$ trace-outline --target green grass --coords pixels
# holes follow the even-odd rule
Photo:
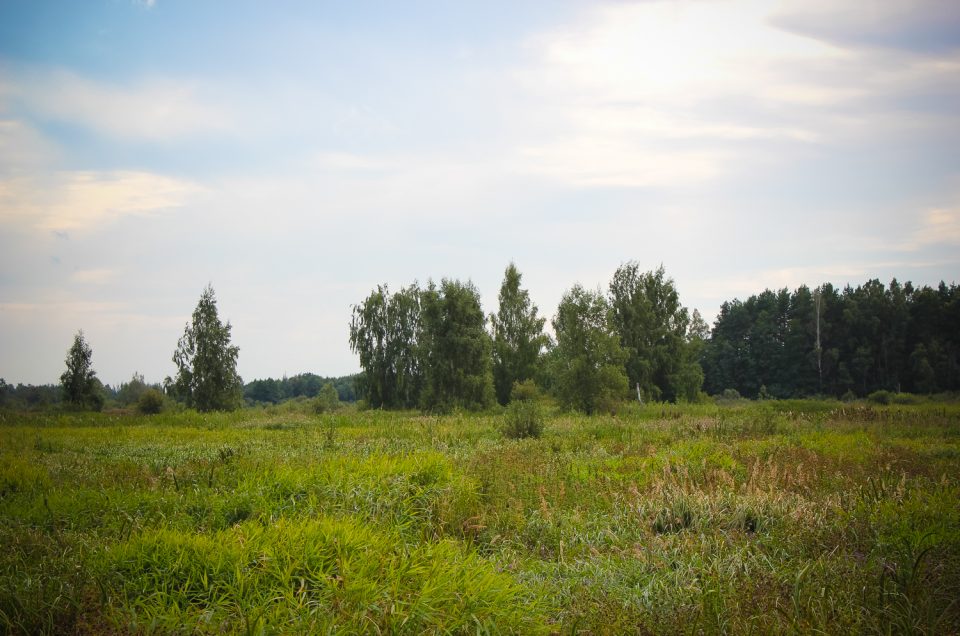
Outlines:
[[[501,414],[435,416],[371,411],[318,415],[291,408],[255,409],[227,414],[168,413],[151,416],[96,414],[0,414],[0,633],[806,633],[960,633],[960,405],[944,403],[876,405],[791,401],[713,405],[628,407],[615,418],[552,414],[540,438],[504,438]]]

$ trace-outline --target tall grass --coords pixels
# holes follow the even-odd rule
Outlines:
[[[613,418],[553,413],[539,438],[505,439],[498,414],[437,416],[371,411],[316,415],[305,409],[254,409],[229,414],[165,413],[150,415],[0,413],[0,630],[7,633],[478,633],[957,633],[960,622],[960,407],[952,403],[890,404],[784,401],[745,403],[631,406]]]

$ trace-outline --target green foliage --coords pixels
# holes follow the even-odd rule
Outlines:
[[[531,303],[528,291],[520,288],[522,276],[512,262],[505,272],[499,295],[499,312],[490,316],[493,339],[493,377],[497,400],[502,404],[507,404],[514,383],[532,378],[536,375],[542,352],[549,342],[543,331],[545,319],[537,316],[537,307]]]
[[[311,373],[301,373],[290,377],[279,379],[270,378],[253,380],[244,386],[244,398],[250,403],[268,403],[277,404],[283,401],[300,397],[315,398],[326,383],[332,383],[337,391],[339,400],[346,402],[356,402],[355,384],[357,377],[353,375],[327,378]]]
[[[866,397],[869,401],[877,404],[886,405],[891,403],[892,399],[892,395],[889,391],[884,390],[874,391]]]
[[[577,285],[564,294],[553,322],[557,343],[550,360],[554,392],[562,405],[590,414],[596,412],[611,412],[628,394],[627,378],[623,368],[626,355],[612,326],[610,306],[601,294],[588,291]]]
[[[337,391],[333,383],[327,382],[320,391],[315,401],[315,409],[317,413],[324,413],[331,412],[338,409],[341,405]]]
[[[896,393],[903,391],[924,394],[960,389],[960,335],[955,325],[960,324],[960,286],[941,283],[937,288],[914,288],[910,282],[902,285],[895,278],[886,286],[876,279],[840,290],[827,283],[811,291],[804,285],[792,292],[766,290],[743,301],[735,299],[723,304],[702,356],[707,391],[714,392],[731,386],[752,399],[764,385],[774,397],[807,396],[817,394],[840,396],[849,391],[861,397],[880,390]]]
[[[155,388],[146,388],[140,395],[137,401],[137,410],[143,414],[157,414],[163,412],[165,399],[163,394]]]
[[[243,383],[236,370],[239,348],[230,344],[231,326],[229,322],[223,325],[218,316],[213,286],[207,285],[192,316],[192,322],[187,324],[173,356],[178,372],[172,384],[175,394],[189,406],[200,411],[229,410],[236,408],[241,404]]]
[[[491,367],[491,340],[484,327],[485,319],[481,307],[479,293],[472,283],[465,284],[455,280],[443,279],[438,287],[432,281],[421,296],[422,314],[421,351],[425,375],[421,403],[424,408],[431,411],[444,412],[457,408],[479,410],[489,407],[495,401]]]
[[[641,274],[638,263],[632,261],[620,266],[615,273],[609,287],[613,326],[627,355],[625,366],[630,385],[639,387],[646,399],[654,401],[696,400],[704,379],[698,358],[704,324],[701,318],[696,326],[697,332],[688,339],[687,329],[690,322],[687,310],[681,305],[673,280],[666,277],[664,267]]]
[[[117,393],[117,401],[124,406],[129,406],[137,403],[143,393],[149,388],[144,379],[143,375],[135,371],[130,381],[121,385]]]
[[[92,366],[92,350],[86,341],[81,329],[75,336],[74,341],[67,354],[65,372],[61,375],[60,379],[64,402],[72,408],[88,410],[100,410],[103,406],[104,399],[101,391],[101,385]]]
[[[545,420],[544,410],[540,402],[541,397],[539,391],[531,379],[523,382],[515,382],[510,395],[510,401],[506,409],[501,430],[505,437],[514,439],[533,438],[540,438],[543,432]]]
[[[360,392],[372,407],[410,408],[419,404],[424,372],[422,365],[421,291],[415,283],[391,295],[386,285],[380,285],[359,305],[354,305],[350,328],[350,347],[359,357],[363,373],[358,379]]]

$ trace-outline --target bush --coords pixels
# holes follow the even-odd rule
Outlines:
[[[337,390],[331,382],[327,382],[320,390],[314,404],[315,411],[318,413],[325,413],[337,410],[340,406],[339,396]]]
[[[524,401],[511,401],[507,407],[502,427],[502,432],[507,438],[518,439],[531,437],[538,438],[542,435],[544,424],[544,415],[540,405],[537,401],[528,400]]]
[[[723,391],[719,396],[715,396],[720,400],[731,401],[741,400],[741,395],[736,389],[728,388]]]
[[[521,382],[518,381],[513,384],[510,395],[510,401],[525,401],[538,400],[541,394],[536,384],[533,380],[528,379]]]
[[[856,399],[856,395],[849,389],[841,396],[841,400],[846,403],[854,402]]]
[[[919,396],[909,393],[896,393],[891,396],[891,400],[894,404],[903,405],[913,405],[922,403],[923,399]]]
[[[515,382],[511,394],[511,401],[507,406],[502,427],[502,431],[505,436],[514,439],[520,439],[529,437],[538,438],[542,435],[544,424],[544,416],[542,407],[540,403],[540,393],[533,381],[527,380],[523,382]]]
[[[164,405],[164,397],[162,393],[156,389],[151,388],[142,392],[137,402],[137,409],[140,413],[147,414],[156,414],[162,412]]]
[[[867,397],[868,400],[877,404],[885,405],[890,404],[891,400],[891,392],[884,390],[879,390],[869,394]]]

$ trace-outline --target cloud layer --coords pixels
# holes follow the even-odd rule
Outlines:
[[[95,362],[107,382],[118,382],[138,369],[154,381],[171,372],[170,352],[204,285],[213,282],[241,350],[241,373],[248,378],[311,370],[332,375],[357,369],[345,339],[350,307],[380,281],[398,285],[441,275],[475,280],[491,312],[505,263],[516,260],[536,302],[548,316],[573,282],[602,287],[620,262],[633,258],[651,270],[662,263],[677,281],[683,301],[710,317],[722,301],[773,287],[896,277],[924,282],[958,279],[960,153],[960,10],[946,1],[766,2],[732,1],[559,4],[550,11],[516,6],[509,24],[476,10],[437,5],[427,18],[411,8],[377,18],[354,8],[303,7],[294,15],[279,9],[243,8],[224,16],[195,6],[114,4],[68,26],[27,19],[32,7],[0,7],[0,22],[31,24],[30,37],[0,42],[0,351],[0,375],[11,381],[54,381],[73,332],[82,327],[95,345]]]

